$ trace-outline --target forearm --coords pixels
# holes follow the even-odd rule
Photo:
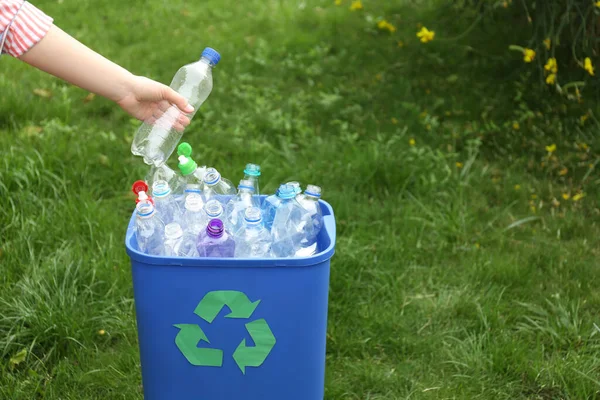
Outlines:
[[[43,39],[19,58],[23,61],[33,66],[84,89],[114,101],[120,101],[131,89],[133,75],[125,69],[105,58],[87,47],[57,27],[53,25]]]

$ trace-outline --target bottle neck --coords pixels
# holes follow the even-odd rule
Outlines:
[[[205,57],[200,57],[202,58],[198,61],[201,63],[206,64],[212,68],[214,68],[215,65],[207,58]]]

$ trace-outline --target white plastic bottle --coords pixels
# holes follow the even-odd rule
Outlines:
[[[161,166],[170,156],[184,133],[175,129],[175,125],[182,112],[175,105],[171,105],[161,116],[154,116],[143,122],[135,136],[131,148],[133,154],[144,158],[144,162],[149,165]],[[211,48],[205,48],[199,61],[181,67],[175,75],[170,86],[188,100],[189,104],[194,107],[194,111],[186,115],[191,119],[210,94],[213,88],[212,69],[221,60],[218,52]]]

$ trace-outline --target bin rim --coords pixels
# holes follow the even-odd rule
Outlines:
[[[135,209],[130,219],[125,237],[126,252],[133,262],[159,266],[203,267],[258,268],[281,267],[306,267],[320,264],[330,259],[335,254],[336,234],[336,230],[335,219],[333,209],[329,203],[323,200],[319,200],[323,214],[323,226],[321,234],[327,235],[329,242],[327,248],[314,255],[306,257],[280,258],[216,258],[212,257],[200,258],[169,257],[155,256],[143,253],[138,250],[135,241]]]

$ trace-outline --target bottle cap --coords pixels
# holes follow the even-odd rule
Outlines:
[[[294,186],[286,184],[281,184],[277,192],[277,196],[282,199],[290,199],[295,197],[296,195],[296,191],[294,187]]]
[[[261,175],[260,165],[250,163],[248,164],[247,164],[244,170],[244,173],[247,175],[257,177]]]
[[[142,201],[148,201],[152,203],[154,203],[153,202],[152,198],[147,195],[148,187],[148,185],[143,180],[139,180],[134,182],[132,186],[132,190],[137,196],[136,200],[136,204],[140,203]]]
[[[220,219],[216,218],[215,219],[211,219],[208,224],[206,229],[207,233],[210,237],[217,238],[221,237],[222,236],[224,231],[224,227],[223,223]]]
[[[217,65],[219,62],[221,58],[220,54],[215,50],[213,48],[207,47],[203,50],[202,55],[202,57],[207,58],[213,65]]]

